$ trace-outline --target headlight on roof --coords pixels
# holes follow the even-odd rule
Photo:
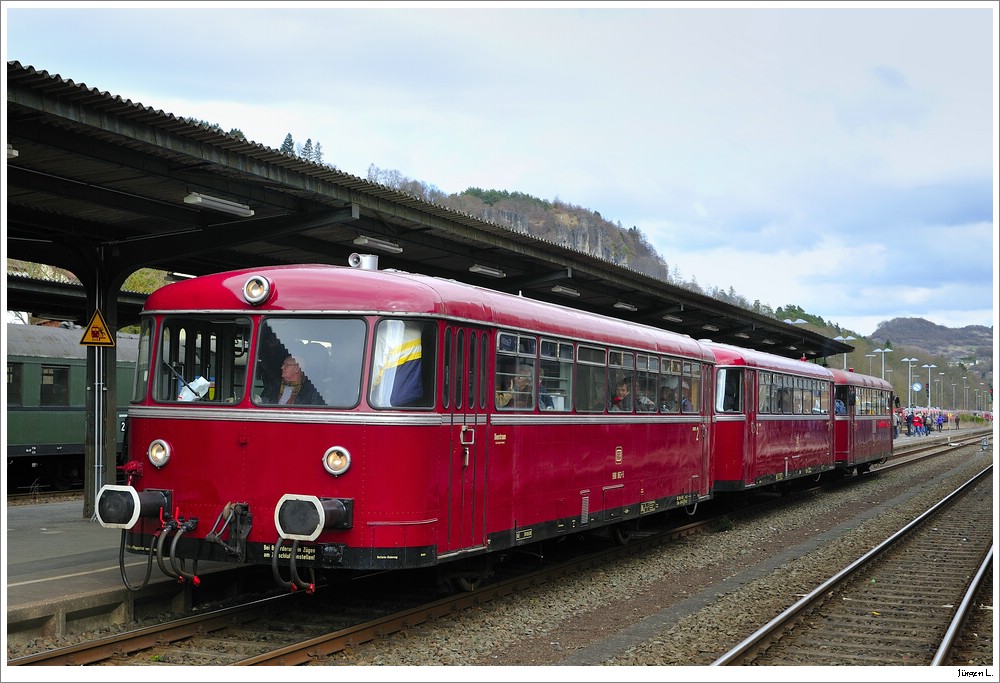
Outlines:
[[[271,286],[269,280],[265,277],[261,275],[252,275],[245,283],[243,287],[243,295],[246,301],[250,304],[256,306],[261,304],[267,300],[271,293]]]

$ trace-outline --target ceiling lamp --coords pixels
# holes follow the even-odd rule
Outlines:
[[[626,302],[619,301],[614,304],[614,308],[624,310],[631,311],[633,312],[637,310],[636,306]]]
[[[479,264],[475,264],[469,267],[470,272],[476,273],[496,278],[502,278],[506,277],[506,273],[502,270],[492,267]]]
[[[359,236],[352,242],[356,245],[369,247],[391,253],[400,253],[404,250],[399,245],[393,242],[372,237],[364,236]]]
[[[210,209],[243,217],[249,217],[254,215],[254,211],[247,205],[219,198],[206,195],[196,192],[191,192],[184,199],[185,203],[197,205],[202,208]]]
[[[580,296],[580,292],[574,289],[560,285],[556,285],[551,288],[551,291],[557,293],[562,294],[567,296],[578,297]]]
[[[708,324],[702,325],[702,329],[713,332],[719,331],[720,328],[714,325]]]
[[[683,319],[673,315],[668,314],[661,317],[663,320],[671,322],[679,323],[683,322]]]

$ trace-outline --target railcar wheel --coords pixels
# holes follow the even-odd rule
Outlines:
[[[481,559],[477,561],[470,561],[464,564],[458,569],[448,574],[451,583],[459,590],[466,592],[471,592],[476,590],[482,586],[487,579],[493,575],[493,563],[491,560]]]
[[[625,524],[616,524],[609,529],[609,534],[612,541],[619,546],[624,546],[629,543],[631,536],[631,531],[627,528]]]
[[[455,583],[458,589],[465,592],[472,592],[478,589],[482,584],[485,578],[481,576],[475,577],[460,576],[455,578]]]

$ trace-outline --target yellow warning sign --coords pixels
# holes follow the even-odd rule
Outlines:
[[[90,346],[111,347],[115,347],[115,342],[102,315],[98,308],[95,312],[87,326],[84,329],[84,333],[80,341],[80,345]]]

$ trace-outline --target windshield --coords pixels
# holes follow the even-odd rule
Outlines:
[[[247,361],[252,326],[250,319],[241,317],[224,318],[200,316],[167,316],[163,321],[160,336],[158,362],[156,366],[153,399],[160,402],[211,402],[219,404],[235,404],[242,400],[246,389]],[[137,394],[140,379],[148,371],[141,361],[137,371]],[[152,329],[144,323],[142,340]],[[144,352],[140,350],[140,358],[145,358]]]
[[[344,408],[358,405],[366,335],[365,320],[353,318],[285,318],[271,317],[261,322],[254,380],[253,401],[259,405],[280,406],[324,406]]]

